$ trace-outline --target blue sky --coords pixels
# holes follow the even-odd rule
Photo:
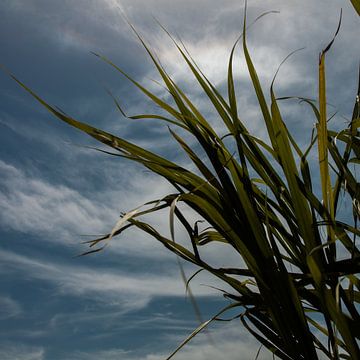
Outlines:
[[[0,358],[5,360],[162,359],[198,325],[191,304],[186,297],[175,257],[154,240],[134,231],[113,240],[104,252],[81,258],[73,257],[87,249],[81,244],[83,234],[104,234],[112,228],[120,213],[168,193],[169,185],[137,165],[87,149],[77,145],[96,145],[92,140],[56,120],[4,73],[0,74]],[[242,28],[243,1],[135,0],[1,0],[0,5],[0,63],[47,100],[74,117],[116,134],[185,164],[178,148],[169,140],[167,127],[152,121],[130,122],[120,115],[104,88],[109,88],[119,99],[129,115],[157,111],[126,80],[89,52],[93,51],[105,55],[136,79],[161,95],[162,91],[149,79],[158,78],[146,54],[121,16],[120,8],[156,51],[172,76],[182,85],[221,133],[220,127],[170,41],[154,21],[153,15],[173,33],[178,33],[206,74],[221,89],[225,89],[227,61],[231,48]],[[316,98],[318,54],[331,38],[337,26],[341,7],[344,11],[342,28],[327,60],[329,102],[340,112],[333,125],[341,127],[350,118],[357,86],[357,68],[360,54],[359,21],[348,1],[326,0],[262,1],[249,1],[249,17],[253,19],[264,11],[277,10],[281,13],[266,16],[249,32],[249,46],[260,76],[266,89],[283,58],[293,50],[305,47],[283,66],[276,82],[277,94]],[[259,345],[236,323],[214,325],[211,330],[216,346],[210,344],[207,335],[201,335],[174,358],[179,359],[219,359],[225,352],[228,359],[254,359]],[[254,94],[251,88],[240,49],[234,62],[241,116],[249,128],[258,136],[264,136],[264,126],[259,120]],[[222,286],[204,273],[193,282],[193,289],[206,320],[227,304],[219,293],[206,285]],[[283,104],[283,113],[294,135],[304,146],[308,143],[314,120],[306,106],[290,102]],[[220,247],[207,250],[206,258],[223,266],[235,265],[240,260]],[[149,219],[164,232],[168,233],[168,215],[165,211],[161,216]],[[271,359],[264,350],[259,358]],[[196,269],[186,267],[188,276]]]

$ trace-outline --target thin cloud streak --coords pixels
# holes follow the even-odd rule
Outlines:
[[[164,274],[131,274],[113,269],[96,269],[78,265],[74,266],[30,258],[10,251],[0,250],[0,258],[2,263],[0,269],[1,273],[8,273],[10,270],[25,274],[32,279],[40,280],[52,283],[55,287],[56,291],[59,295],[70,295],[84,297],[94,296],[99,301],[112,302],[116,300],[125,311],[132,311],[147,306],[151,299],[155,297],[166,296],[185,296],[185,289],[183,284],[176,273]],[[207,287],[199,287],[196,292],[197,296],[213,296],[217,292]]]

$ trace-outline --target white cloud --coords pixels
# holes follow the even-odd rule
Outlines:
[[[273,1],[264,6],[263,2],[253,1],[249,6],[249,23],[265,10],[281,10],[280,14],[273,14],[262,19],[249,31],[248,46],[266,96],[268,97],[270,83],[281,61],[293,50],[303,47],[307,47],[291,57],[282,67],[275,85],[275,91],[278,96],[295,95],[317,98],[317,77],[318,55],[321,50],[331,38],[336,28],[340,12],[340,6],[344,7],[343,24],[339,35],[329,56],[328,84],[337,84],[338,70],[343,72],[351,67],[356,71],[358,57],[344,56],[350,43],[355,44],[356,50],[351,44],[354,55],[360,50],[359,43],[356,39],[354,12],[350,3],[340,4],[336,1],[329,2],[297,1],[293,2]],[[225,128],[218,120],[218,116],[209,113],[208,109],[213,107],[204,98],[199,86],[194,86],[193,76],[176,48],[162,31],[140,20],[149,16],[147,11],[151,8],[158,9],[160,20],[166,26],[171,23],[170,32],[179,32],[190,52],[200,67],[213,83],[222,89],[227,76],[227,63],[231,48],[236,38],[242,31],[243,4],[230,0],[220,11],[214,2],[212,11],[209,0],[202,10],[198,3],[192,8],[186,8],[187,16],[179,16],[186,9],[183,3],[173,1],[170,5],[162,1],[137,1],[133,2],[123,1],[123,5],[135,17],[135,26],[138,26],[150,41],[171,76],[183,86],[190,97],[208,117],[217,130]],[[249,103],[249,98],[255,99],[255,94],[250,81],[240,42],[234,62],[234,70],[239,101],[239,111],[244,122],[249,124],[253,134],[265,139],[264,123],[259,112],[254,109],[254,105]],[[343,106],[344,98],[329,91],[329,98],[339,106]],[[310,132],[313,120],[303,119],[304,128]],[[211,22],[206,16],[210,13],[217,13]],[[190,19],[196,13],[199,19],[193,24]],[[154,69],[145,76],[154,77]],[[338,66],[333,64],[342,64],[342,69]],[[293,115],[294,107],[290,106]],[[133,14],[135,8],[138,15]]]
[[[34,234],[68,243],[82,233],[96,233],[108,231],[116,221],[118,211],[126,211],[149,199],[157,197],[167,189],[163,182],[150,178],[124,167],[117,171],[107,170],[106,177],[114,177],[119,182],[118,186],[87,198],[81,190],[52,184],[40,178],[36,178],[4,162],[0,162],[0,224],[13,230]],[[265,10],[280,9],[282,14],[258,23],[249,35],[249,46],[260,76],[266,88],[282,58],[297,47],[308,46],[306,50],[293,58],[283,67],[276,84],[276,89],[290,95],[304,95],[314,96],[316,89],[317,54],[331,37],[336,27],[340,6],[345,7],[343,27],[329,58],[330,70],[335,69],[328,83],[335,83],[340,74],[358,63],[359,43],[354,26],[356,20],[349,1],[274,1],[267,3],[265,9],[263,0],[251,1],[249,8],[250,16],[254,17]],[[241,30],[242,2],[233,0],[220,5],[216,0],[200,1],[128,0],[121,2],[124,10],[134,17],[135,25],[153,40],[170,71],[178,81],[187,80],[186,64],[181,66],[174,47],[162,46],[163,36],[151,35],[156,26],[150,21],[149,9],[161,10],[160,20],[166,25],[171,24],[171,30],[179,31],[193,55],[210,79],[221,86],[226,74],[226,65],[232,43]],[[102,269],[96,270],[81,266],[71,266],[29,258],[10,252],[1,251],[2,271],[15,270],[31,278],[49,282],[55,285],[59,293],[64,295],[91,296],[99,300],[119,301],[120,313],[144,307],[156,296],[183,296],[183,286],[176,273],[162,274],[131,274]],[[68,2],[61,8],[39,12],[35,1],[15,1],[11,2],[31,18],[39,14],[37,26],[47,30],[40,33],[67,49],[91,50],[100,48],[115,52],[117,45],[122,52],[124,40],[130,33],[116,11],[117,1],[113,0]],[[243,360],[254,358],[258,346],[244,332],[220,331],[216,349],[200,340],[191,344],[176,356],[175,360],[188,359],[199,360],[215,358],[239,359],[239,354]],[[257,119],[258,114],[248,99],[249,88],[243,58],[237,58],[235,64],[236,78],[238,82],[242,117],[256,133],[262,135],[263,123]],[[155,240],[133,235],[113,243],[111,249],[123,254],[130,253],[144,257],[164,255],[158,248],[153,246]],[[0,358],[6,360],[41,360],[45,357],[43,348],[28,348],[17,346],[0,350]],[[72,359],[136,360],[141,358],[121,349],[111,349],[94,353],[76,353]],[[4,296],[0,300],[6,316],[21,311],[21,306],[11,298]],[[168,229],[168,213],[156,220],[162,229]],[[229,259],[216,251],[209,252],[208,256],[214,260]],[[143,358],[148,360],[163,359],[166,353],[154,353]],[[199,289],[202,296],[213,294],[208,288],[203,287]],[[198,100],[199,94],[190,84],[187,89]],[[341,92],[335,99],[339,104],[347,93]],[[208,105],[199,98],[199,107],[206,110]],[[351,44],[351,54],[345,49]],[[54,318],[54,323],[61,320],[59,316]],[[146,73],[152,77],[152,70]],[[292,93],[287,92],[291,85]],[[301,90],[301,94],[297,90],[297,85]],[[130,186],[129,179],[134,181]]]
[[[260,346],[243,328],[239,322],[234,322],[229,324],[223,323],[210,332],[214,346],[209,341],[208,332],[199,334],[186,345],[174,356],[173,360],[185,360],[189,359],[196,360],[219,359],[226,357],[227,360],[253,360],[256,356],[258,350]],[[160,343],[166,340],[166,344],[173,343],[172,347],[154,352],[146,354],[140,356],[133,352],[125,352],[124,350],[116,348],[102,351],[87,353],[86,352],[73,354],[73,360],[91,360],[100,359],[113,360],[117,359],[128,360],[163,360],[182,342],[183,338],[176,336],[175,338],[159,339]],[[262,349],[258,358],[260,360],[269,360],[273,357],[266,349]]]
[[[91,353],[77,352],[71,355],[71,359],[74,360],[90,360],[94,359],[111,360],[120,359],[125,360],[130,358],[128,357],[131,352],[120,349],[109,349],[111,350],[106,350],[93,352],[93,350]]]
[[[80,235],[91,234],[100,234],[109,232],[117,220],[120,211],[127,211],[148,201],[160,198],[169,190],[169,186],[159,178],[144,176],[143,171],[124,164],[116,169],[109,168],[104,171],[104,175],[108,182],[108,188],[100,192],[92,193],[91,197],[87,197],[77,190],[61,185],[56,185],[39,178],[34,178],[31,174],[27,174],[22,170],[0,160],[0,168],[2,175],[0,179],[0,221],[3,226],[19,232],[41,235],[39,239],[70,244],[80,241]],[[151,248],[151,243],[141,235],[138,241],[127,241],[126,245],[122,244],[121,248],[130,251],[140,252],[143,246]],[[156,255],[156,250],[151,254]]]
[[[226,360],[254,360],[259,351],[257,360],[269,360],[273,359],[273,354],[260,344],[242,325],[239,321],[234,320],[229,323],[213,323],[209,325],[206,332],[201,332],[174,355],[173,360],[188,360],[186,359],[198,360],[219,359],[226,358]],[[97,359],[112,360],[162,360],[168,357],[186,337],[174,336],[165,336],[158,340],[160,344],[164,343],[168,345],[166,350],[162,345],[156,346],[159,350],[140,355],[134,351],[124,351],[123,349],[113,348],[112,349],[88,352],[77,352],[72,355],[71,360],[93,360]],[[320,351],[318,354],[320,360],[328,359]]]
[[[226,357],[227,360],[254,360],[259,350],[258,360],[269,360],[273,359],[272,354],[264,347],[260,348],[260,344],[249,334],[239,321],[233,321],[229,323],[214,323],[209,325],[206,332],[201,332],[180,350],[173,358],[175,360],[186,360],[188,359],[197,360],[220,359]],[[167,335],[164,332],[155,346],[155,350],[144,350],[150,348],[146,347],[140,350],[125,350],[117,347],[99,350],[93,349],[90,351],[81,350],[66,354],[62,360],[142,360],[162,360],[168,357],[186,337],[188,335]],[[8,345],[0,349],[0,355],[2,360],[41,360],[46,359],[44,348],[27,347],[23,345],[12,346]],[[323,354],[319,353],[319,359],[324,360],[327,359]]]
[[[170,186],[163,180],[157,176],[146,176],[142,170],[135,169],[130,166],[106,169],[104,173],[107,184],[106,188],[87,197],[77,190],[61,185],[55,185],[41,179],[28,175],[22,170],[0,160],[0,170],[2,174],[0,181],[0,222],[3,227],[18,231],[35,235],[42,241],[50,241],[64,245],[76,244],[85,239],[79,235],[108,233],[116,223],[120,211],[128,211],[148,201],[161,198],[166,194],[173,192]],[[133,255],[143,258],[163,259],[174,261],[168,250],[153,238],[136,229],[130,229],[118,238],[114,238],[105,250],[123,255]],[[206,259],[219,266],[233,266],[239,262],[239,256],[226,246],[220,244],[201,249]],[[160,232],[169,237],[169,210],[166,209],[144,218],[157,228]],[[189,246],[189,240],[184,229],[176,222],[176,240]],[[192,223],[200,218],[194,213],[179,203],[181,210]],[[88,250],[85,246],[79,247],[78,253]]]
[[[133,274],[113,269],[91,268],[79,265],[66,265],[55,262],[51,263],[43,260],[34,259],[7,251],[0,251],[1,266],[0,270],[3,274],[12,271],[16,271],[30,278],[49,282],[54,285],[58,294],[69,295],[84,297],[90,297],[100,302],[118,304],[120,312],[127,312],[147,306],[152,298],[164,296],[185,296],[185,288],[179,276],[176,268],[174,267],[166,273],[159,274],[155,273],[147,273]],[[210,288],[202,286],[196,289],[196,296],[208,296],[219,295],[216,291]]]
[[[106,224],[106,219],[114,216],[109,208],[99,203],[95,204],[76,191],[65,186],[56,186],[40,179],[34,178],[26,174],[21,170],[0,160],[0,166],[2,177],[0,180],[1,187],[0,196],[0,209],[1,211],[0,220],[2,224],[14,230],[24,232],[28,232],[45,236],[51,234],[54,241],[68,241],[71,236],[82,233],[97,233],[104,230],[104,224]]]

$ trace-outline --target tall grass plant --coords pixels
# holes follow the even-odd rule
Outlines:
[[[174,191],[166,196],[138,207],[122,215],[111,231],[102,237],[88,242],[90,248],[84,255],[102,250],[111,240],[132,227],[147,233],[180,258],[210,273],[228,285],[232,290],[223,293],[232,302],[212,318],[200,325],[168,358],[169,359],[194,336],[231,309],[237,311],[237,318],[248,331],[275,356],[283,360],[318,359],[320,353],[330,359],[360,359],[359,341],[360,331],[359,301],[360,287],[358,275],[360,268],[360,256],[357,240],[360,232],[357,226],[360,211],[359,186],[353,167],[359,163],[360,149],[359,127],[360,121],[359,92],[351,101],[355,101],[352,118],[347,127],[338,132],[328,128],[325,61],[335,37],[320,54],[318,68],[319,73],[317,101],[304,98],[298,98],[310,107],[316,124],[315,133],[307,149],[302,150],[291,134],[282,116],[280,102],[291,98],[277,98],[274,78],[269,90],[269,102],[266,97],[247,46],[248,25],[245,11],[243,33],[232,49],[228,63],[227,82],[227,96],[223,95],[205,76],[182,44],[171,38],[191,73],[214,108],[227,134],[221,137],[194,103],[166,71],[154,53],[131,25],[159,74],[172,102],[165,101],[146,88],[105,57],[95,54],[128,80],[163,111],[161,115],[145,114],[128,117],[132,119],[157,119],[169,125],[169,136],[175,140],[197,170],[191,171],[167,158],[160,156],[124,139],[74,119],[49,104],[14,76],[16,81],[56,117],[113,149],[117,155],[141,164],[152,172],[166,179],[173,187]],[[238,104],[233,75],[233,60],[236,46],[241,46],[269,141],[265,142],[249,132],[238,114]],[[214,242],[221,243],[240,255],[244,265],[233,268],[216,268],[202,258],[202,248]],[[142,219],[143,215],[156,212],[166,208],[169,212],[171,234],[168,238]],[[188,235],[188,247],[175,242],[174,221],[180,222]],[[353,216],[344,221],[339,220],[339,200],[349,202]],[[319,175],[310,168],[308,156],[316,147],[320,184],[318,189],[315,180]],[[199,220],[193,223],[179,207],[180,202],[195,211]],[[202,150],[201,156],[182,135],[188,132]],[[359,0],[351,0],[356,11],[360,14]],[[113,97],[118,110],[126,116],[118,101]],[[204,221],[208,226],[204,228],[199,221]]]

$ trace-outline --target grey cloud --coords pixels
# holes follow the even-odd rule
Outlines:
[[[200,90],[189,81],[189,71],[179,57],[175,48],[151,18],[151,12],[161,17],[165,25],[170,24],[171,30],[180,32],[194,57],[209,77],[222,88],[226,74],[227,60],[231,47],[237,36],[241,32],[243,5],[235,1],[228,1],[220,10],[214,1],[190,3],[158,1],[94,1],[77,3],[67,2],[56,12],[51,2],[35,1],[28,2],[18,1],[16,11],[27,12],[44,20],[37,23],[48,28],[45,36],[55,36],[52,40],[57,41],[58,34],[63,34],[65,43],[70,38],[68,46],[81,47],[82,37],[88,37],[100,47],[110,37],[116,60],[119,54],[126,57],[119,61],[121,65],[133,64],[141,77],[153,77],[154,73],[144,53],[139,57],[129,46],[139,47],[118,10],[117,3],[141,31],[150,37],[151,42],[168,68],[171,75],[182,83],[187,79],[186,89],[194,98],[202,96]],[[262,2],[256,1],[249,4],[249,21],[266,10],[280,9],[281,13],[260,20],[249,33],[249,45],[261,79],[267,89],[279,63],[291,51],[300,47],[307,46],[305,50],[297,54],[284,65],[275,85],[279,95],[297,95],[311,97],[316,97],[317,58],[320,50],[332,36],[337,24],[340,8],[335,1],[331,4],[323,2],[300,1],[296,2],[273,1],[265,7]],[[341,32],[329,57],[329,98],[344,114],[350,110],[344,105],[353,94],[356,85],[352,78],[357,65],[357,58],[360,48],[356,39],[356,21],[350,4],[345,4],[344,9],[344,19]],[[235,73],[239,82],[239,97],[247,98],[249,93],[253,95],[243,57],[239,55],[235,62]],[[129,102],[132,113],[142,112],[144,108],[131,88]],[[78,96],[77,113],[89,114],[95,101],[89,100],[80,101]],[[129,86],[123,82],[118,93],[128,101],[129,92],[124,90]],[[65,51],[64,57],[69,64],[72,58]],[[127,127],[124,133],[131,137],[131,129]],[[353,56],[347,52],[350,44]],[[257,128],[262,128],[262,124],[257,121]],[[109,118],[109,111],[102,118]],[[247,109],[239,108],[247,115]],[[133,134],[137,131],[138,127],[133,127]],[[343,81],[337,81],[340,75]],[[48,26],[50,21],[54,26]],[[121,37],[116,41],[116,35]],[[206,105],[200,109],[206,110]],[[249,122],[254,123],[251,117]]]
[[[281,10],[280,14],[272,14],[262,19],[249,31],[248,40],[250,51],[267,95],[270,83],[281,61],[293,50],[304,47],[306,48],[292,56],[282,67],[275,84],[275,91],[278,96],[295,95],[317,99],[317,78],[318,54],[334,34],[339,19],[340,7],[335,0],[331,3],[322,1],[318,2],[304,1],[294,2],[274,1],[264,7],[263,2],[255,1],[249,5],[249,21],[266,10]],[[146,4],[139,2],[130,6],[131,9],[136,9],[137,17],[145,16],[136,4],[143,4],[145,9],[152,7],[159,8],[159,14],[165,14],[162,22],[171,24],[170,29],[178,26],[192,55],[209,78],[225,92],[225,84],[228,55],[237,35],[241,32],[241,19],[243,11],[233,2],[227,2],[229,9],[218,14],[216,26],[212,27],[202,18],[212,13],[211,1],[193,25],[191,19],[181,17],[181,3],[167,5],[163,2],[154,1]],[[340,33],[328,57],[328,100],[339,110],[341,115],[348,116],[352,109],[356,85],[356,75],[360,50],[360,45],[357,39],[358,23],[352,5],[348,2],[343,5],[343,20]],[[156,34],[152,43],[170,74],[185,87],[186,91],[196,100],[200,99],[201,104],[200,109],[206,112],[210,105],[202,101],[203,95],[199,87],[195,86],[189,70],[170,41],[155,31],[147,32]],[[264,137],[261,131],[264,127],[258,112],[252,115],[256,106],[254,102],[254,93],[249,78],[241,49],[239,49],[234,64],[235,73],[240,103],[239,110],[245,122],[250,123],[256,135]],[[299,127],[299,108],[295,105],[282,103],[282,107],[287,114],[285,122],[298,133],[306,131],[310,134],[314,119],[311,115],[302,120]],[[206,23],[205,31],[201,28],[196,32],[192,31],[192,26]],[[180,14],[172,19],[170,14]]]
[[[107,1],[89,0],[91,1],[80,0],[75,2],[71,1],[63,1],[60,7],[57,2],[42,0],[33,0],[29,1],[23,0],[6,1],[2,4],[3,8],[7,10],[8,16],[15,16],[20,17],[25,21],[32,24],[34,31],[38,32],[52,41],[65,48],[70,48],[89,51],[91,49],[95,51],[95,46],[102,45],[104,49],[113,49],[115,44],[116,39],[120,43],[127,40],[123,37],[127,27],[125,22],[121,19],[121,15],[115,11],[111,1]],[[35,22],[30,20],[38,20]]]
[[[1,344],[0,353],[0,358],[3,360],[45,360],[45,350],[43,347],[31,346],[20,344]]]
[[[19,302],[18,302],[11,297],[9,296],[0,295],[0,320],[5,320],[3,319],[11,318],[17,316],[22,313],[23,309]]]

